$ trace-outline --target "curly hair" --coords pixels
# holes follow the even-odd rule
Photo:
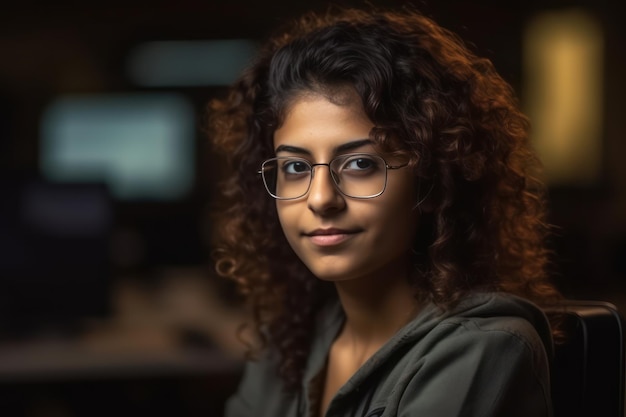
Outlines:
[[[223,154],[230,170],[221,184],[223,206],[214,222],[216,233],[214,251],[217,273],[234,281],[253,309],[254,328],[263,342],[279,352],[279,372],[288,387],[297,388],[303,373],[316,313],[325,302],[335,296],[332,284],[316,279],[292,251],[280,227],[274,199],[267,195],[257,174],[263,160],[273,157],[273,136],[293,101],[305,94],[320,94],[331,100],[346,86],[357,93],[367,116],[375,125],[369,136],[385,150],[406,154],[430,208],[420,219],[420,231],[413,246],[416,296],[449,309],[471,290],[504,291],[526,297],[541,306],[550,304],[560,296],[547,277],[548,251],[544,243],[549,230],[545,219],[545,188],[538,177],[540,165],[529,144],[529,121],[520,111],[512,87],[499,76],[491,62],[472,53],[456,35],[414,10],[392,11],[343,9],[305,15],[271,38],[224,98],[209,103],[209,134],[217,150]]]

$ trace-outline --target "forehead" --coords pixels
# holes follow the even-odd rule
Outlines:
[[[274,134],[274,150],[282,145],[295,146],[307,149],[312,153],[327,151],[335,148],[344,143],[369,137],[374,124],[366,115],[359,100],[354,100],[337,102],[322,95],[315,94],[313,95],[303,95],[292,101],[285,114],[283,122]]]

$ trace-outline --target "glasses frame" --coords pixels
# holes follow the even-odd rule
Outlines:
[[[386,189],[389,170],[395,170],[408,166],[409,162],[398,165],[389,165],[383,157],[377,154],[360,152],[360,153],[341,154],[333,158],[327,163],[312,163],[305,158],[299,157],[276,157],[265,160],[261,165],[261,169],[257,171],[257,175],[261,176],[266,190],[271,197],[278,200],[294,200],[299,199],[307,195],[310,190],[314,175],[314,168],[318,166],[327,166],[329,170],[335,189],[345,196],[350,198],[359,199],[368,199],[375,198],[383,194]],[[339,186],[333,172],[329,166],[336,160],[340,158],[347,158],[361,156],[359,155],[381,159],[385,168],[385,177],[383,186],[381,191],[375,194],[367,196],[353,196],[345,193]],[[294,197],[280,197],[272,193],[268,185],[264,174],[267,163],[287,158],[305,163],[310,167],[309,182],[307,188],[301,195]]]

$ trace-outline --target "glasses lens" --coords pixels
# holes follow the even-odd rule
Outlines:
[[[263,180],[267,189],[272,196],[282,199],[289,199],[298,198],[306,194],[309,188],[311,177],[311,166],[309,162],[301,158],[285,157],[278,157],[264,162],[262,169]]]
[[[382,158],[376,155],[366,154],[351,154],[335,158],[331,163],[330,168],[338,187],[344,194],[352,197],[363,198],[374,197],[379,195],[384,191],[386,183],[386,163]]]

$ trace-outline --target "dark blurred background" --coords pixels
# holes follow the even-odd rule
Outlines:
[[[26,1],[0,7],[0,411],[7,416],[100,416],[125,411],[139,415],[220,416],[224,398],[235,388],[242,352],[233,333],[245,317],[227,285],[215,277],[210,268],[208,237],[212,228],[206,214],[214,198],[218,161],[212,155],[202,129],[205,105],[212,97],[220,96],[253,54],[259,43],[286,19],[311,9],[326,9],[328,1],[146,1],[64,2]],[[534,122],[534,141],[546,167],[546,180],[550,186],[550,221],[554,226],[554,280],[568,297],[607,300],[626,310],[626,154],[624,101],[626,96],[626,27],[619,2],[606,0],[495,1],[432,0],[411,3],[445,27],[459,33],[479,55],[488,57],[519,94],[522,105]],[[368,1],[378,6],[400,6],[406,1]],[[364,1],[335,1],[335,5],[364,5]]]

